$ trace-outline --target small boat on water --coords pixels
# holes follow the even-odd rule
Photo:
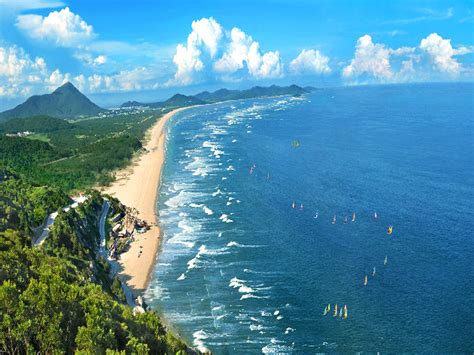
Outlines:
[[[348,218],[346,215],[344,219],[344,224],[347,224],[348,220]]]
[[[325,308],[323,314],[323,315],[327,315],[327,314],[330,310],[330,304],[328,304]]]
[[[374,277],[376,273],[376,268],[374,265],[373,270],[372,276]]]
[[[343,318],[346,319],[347,319],[348,314],[347,311],[347,307],[348,306],[344,305],[344,314]]]
[[[385,256],[384,263],[384,265],[386,265],[388,261],[387,256]]]
[[[303,210],[303,204],[301,202],[300,206],[300,210]]]
[[[343,309],[341,306],[339,313],[339,317],[342,318],[343,314]]]
[[[314,219],[317,219],[319,216],[319,211],[317,211],[314,217]]]
[[[377,219],[378,217],[377,212],[374,212],[374,219]]]
[[[355,222],[356,218],[356,216],[355,212],[353,212],[352,217],[352,222]]]
[[[391,235],[393,231],[393,227],[390,225],[388,228],[387,234],[390,235]]]
[[[338,307],[336,303],[334,310],[334,314],[333,317],[337,317],[338,313]]]
[[[332,222],[333,225],[336,224],[336,215],[334,215]]]
[[[364,281],[364,285],[365,287],[368,283],[368,279],[367,275],[365,275]]]
[[[293,201],[292,206],[293,209],[296,208],[296,204],[295,201]]]

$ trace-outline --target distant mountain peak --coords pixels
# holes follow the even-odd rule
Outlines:
[[[67,81],[67,82],[57,88],[53,93],[57,93],[70,92],[83,94],[69,81]]]
[[[91,101],[75,87],[72,83],[68,81],[59,87],[50,94],[36,95],[29,98],[23,103],[10,110],[0,113],[0,120],[4,119],[29,117],[43,115],[59,118],[73,118],[79,116],[86,116],[95,115],[105,110],[95,104]]]

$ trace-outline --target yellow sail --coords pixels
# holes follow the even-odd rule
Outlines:
[[[347,319],[348,314],[347,313],[347,307],[348,306],[344,305],[344,314],[343,318],[346,319]]]

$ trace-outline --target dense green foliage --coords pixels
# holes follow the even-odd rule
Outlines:
[[[44,116],[10,120],[0,125],[0,131],[7,132],[30,131],[41,134],[49,142],[39,141],[36,134],[33,139],[18,137],[8,137],[0,134],[0,164],[10,167],[32,182],[57,186],[67,191],[90,188],[97,184],[105,185],[113,179],[112,170],[125,166],[130,160],[142,147],[141,141],[147,129],[155,122],[157,116],[149,112],[127,113],[110,114],[110,117],[77,120],[72,123],[59,119]]]
[[[21,118],[13,119],[0,123],[0,133],[15,133],[27,131],[32,131],[38,133],[45,133],[57,131],[61,130],[65,130],[74,128],[74,125],[65,120],[48,116],[32,116],[34,117]]]
[[[103,198],[98,192],[88,191],[88,200],[76,208],[63,211],[61,207],[48,238],[41,247],[31,247],[31,240],[37,220],[46,213],[68,203],[69,199],[61,191],[46,187],[34,186],[21,179],[9,169],[0,168],[0,201],[12,211],[8,214],[18,217],[4,219],[3,211],[0,230],[0,352],[16,354],[29,353],[87,353],[172,354],[189,352],[186,346],[166,330],[155,313],[149,312],[134,315],[131,308],[123,304],[125,297],[119,280],[108,275],[110,265],[96,254],[99,241],[98,221],[102,208]],[[121,205],[116,199],[111,204],[117,208]],[[34,213],[42,209],[40,217]]]
[[[7,229],[14,228],[28,234],[30,229],[42,224],[47,215],[68,204],[69,202],[69,197],[57,188],[41,186],[33,186],[13,177],[9,177],[0,183],[0,231],[4,231]],[[3,171],[4,176],[7,173]]]

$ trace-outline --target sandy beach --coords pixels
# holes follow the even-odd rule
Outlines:
[[[146,289],[156,259],[156,255],[160,245],[161,235],[155,208],[160,181],[162,167],[165,160],[165,127],[167,122],[178,112],[187,108],[180,108],[169,112],[160,118],[154,126],[147,132],[149,137],[148,142],[145,146],[146,150],[131,166],[117,172],[117,180],[110,186],[105,189],[106,193],[116,197],[125,205],[138,210],[139,218],[148,222],[152,227],[145,233],[135,235],[135,240],[131,244],[129,250],[121,255],[119,261],[122,268],[120,273],[121,279],[125,281],[136,296]],[[142,253],[139,258],[140,247],[142,247]]]

